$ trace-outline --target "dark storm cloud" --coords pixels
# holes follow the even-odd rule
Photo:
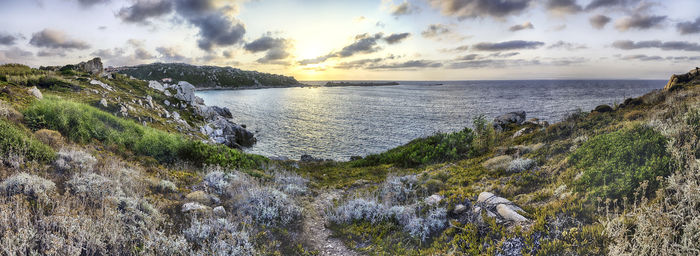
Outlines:
[[[503,18],[507,16],[519,13],[526,9],[530,6],[531,0],[428,0],[433,7],[440,9],[443,15],[446,15],[456,17],[461,20],[469,18],[486,17],[488,16],[498,18]]]
[[[638,0],[594,0],[588,4],[585,9],[587,10],[591,10],[599,8],[618,7],[626,7],[636,3],[640,1]]]
[[[663,16],[645,15],[636,14],[631,16],[626,17],[616,22],[615,27],[620,31],[626,31],[632,29],[636,29],[643,30],[652,28],[660,26],[667,18],[667,16]]]
[[[267,51],[264,57],[257,60],[260,63],[271,63],[276,64],[280,63],[279,60],[285,59],[290,56],[289,51],[288,53],[289,44],[287,40],[283,38],[274,38],[269,35],[265,35],[251,42],[244,45],[244,50],[254,53]]]
[[[531,41],[515,40],[513,41],[508,41],[496,43],[492,43],[484,42],[476,44],[471,48],[479,51],[503,51],[523,49],[536,49],[546,44],[538,41]]]
[[[18,38],[12,35],[6,34],[5,34],[1,32],[0,33],[0,45],[13,45],[17,39]]]
[[[366,69],[377,69],[381,70],[394,69],[408,69],[431,68],[438,68],[443,66],[443,64],[438,62],[423,60],[412,60],[410,61],[402,62],[377,65],[367,66]]]
[[[234,1],[228,5],[222,6],[217,6],[215,0],[174,0],[175,12],[192,25],[199,29],[199,34],[198,47],[206,51],[209,51],[218,46],[230,46],[241,42],[246,31],[245,27],[241,22],[226,14],[237,8]]]
[[[171,1],[167,0],[140,0],[135,2],[132,6],[122,8],[117,15],[121,19],[126,22],[137,23],[144,23],[148,18],[161,16],[170,13],[173,9],[173,5]]]
[[[677,24],[676,26],[679,32],[684,35],[689,34],[693,34],[700,33],[700,17],[693,22],[682,22]]]
[[[526,22],[526,23],[515,25],[510,27],[509,30],[510,31],[514,32],[527,29],[534,29],[534,25],[530,22]]]
[[[591,25],[592,26],[597,29],[602,29],[612,20],[610,17],[603,15],[595,15],[590,18],[589,21]]]
[[[386,37],[381,33],[370,35],[365,33],[356,36],[354,42],[342,48],[341,50],[332,52],[328,54],[311,59],[307,59],[299,61],[298,64],[303,65],[316,64],[324,62],[331,58],[344,58],[356,55],[357,54],[364,54],[373,53],[382,49],[378,44],[381,41],[385,41],[389,44],[395,44],[407,37],[402,34],[393,34],[387,37]]]
[[[673,41],[663,42],[658,40],[648,41],[642,41],[636,42],[628,40],[621,40],[613,42],[613,47],[624,50],[629,50],[649,48],[656,48],[664,50],[690,51],[700,51],[700,46],[698,43],[682,41]]]
[[[47,48],[60,49],[70,50],[77,49],[81,50],[91,48],[86,42],[80,40],[72,39],[60,31],[48,29],[45,29],[41,31],[33,34],[31,39],[30,44],[34,46]]]
[[[392,34],[384,38],[384,42],[385,41],[389,44],[395,44],[399,43],[407,38],[412,34],[408,33],[400,33],[398,34]]]
[[[546,8],[551,12],[562,14],[567,14],[576,13],[582,11],[582,7],[576,3],[576,0],[548,0],[546,4]]]
[[[422,36],[427,38],[431,38],[447,34],[451,32],[450,28],[448,26],[441,24],[432,24],[428,26],[428,28],[421,33]]]
[[[55,51],[48,51],[42,50],[37,53],[38,58],[39,57],[50,57],[57,56],[64,57],[67,55],[63,52]]]

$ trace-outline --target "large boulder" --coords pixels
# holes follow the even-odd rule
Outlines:
[[[202,128],[202,132],[215,142],[220,144],[224,144],[230,147],[237,148],[252,146],[256,141],[254,134],[242,127],[224,118],[220,118],[205,124]]]
[[[507,199],[497,196],[492,193],[488,192],[481,192],[478,197],[475,209],[476,211],[480,211],[485,210],[489,216],[497,217],[499,221],[514,222],[524,222],[529,220],[517,212],[524,212],[522,209]]]
[[[664,88],[664,90],[671,90],[676,88],[677,86],[689,83],[696,84],[700,84],[700,68],[696,67],[696,68],[692,70],[685,74],[679,75],[672,75],[667,84]]]
[[[505,129],[509,124],[513,124],[520,125],[525,121],[526,117],[526,112],[524,111],[515,111],[517,112],[512,112],[496,117],[493,121],[493,125],[496,130],[501,131]]]
[[[177,92],[176,93],[175,97],[190,104],[197,101],[196,100],[195,91],[195,86],[185,81],[180,81],[175,88]]]
[[[103,65],[100,58],[98,57],[97,57],[93,59],[85,62],[82,62],[76,65],[78,71],[87,72],[96,75],[100,74],[104,71]]]

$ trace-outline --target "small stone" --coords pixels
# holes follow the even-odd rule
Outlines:
[[[104,98],[102,98],[99,102],[99,103],[102,107],[107,108],[108,106],[107,100]]]
[[[436,194],[434,194],[425,199],[425,203],[429,205],[435,205],[439,203],[443,200],[444,197],[440,195]]]
[[[459,205],[456,205],[453,211],[454,214],[460,214],[466,211],[467,207],[466,206],[462,204],[457,204]]]
[[[204,211],[208,209],[208,207],[195,202],[191,202],[189,203],[185,203],[182,207],[182,212],[199,211]]]
[[[39,89],[35,86],[32,86],[29,90],[28,88],[28,92],[35,97],[40,100],[43,99],[43,95]]]
[[[222,206],[218,206],[213,209],[214,214],[219,217],[225,217],[226,215],[226,211],[224,207]]]

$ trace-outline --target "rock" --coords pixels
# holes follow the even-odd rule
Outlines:
[[[520,125],[521,124],[525,121],[526,117],[526,112],[524,111],[518,111],[516,112],[512,112],[496,117],[493,122],[493,125],[496,130],[500,131],[504,130],[507,126],[507,125],[512,124]]]
[[[202,133],[206,134],[210,139],[217,143],[226,145],[233,148],[248,147],[253,145],[256,141],[254,134],[238,125],[224,118],[220,118],[204,125],[201,129]]]
[[[459,205],[456,205],[453,211],[454,214],[460,214],[464,213],[467,209],[467,207],[466,206],[462,204],[457,204]]]
[[[596,107],[592,112],[602,113],[609,112],[613,111],[612,107],[611,107],[608,105],[603,104]]]
[[[212,198],[208,194],[203,191],[195,191],[186,195],[186,200],[196,202],[205,205],[207,205],[212,203]]]
[[[150,108],[154,108],[155,107],[153,103],[152,98],[150,95],[147,95],[146,100],[146,102]]]
[[[100,58],[98,57],[97,57],[93,59],[86,62],[82,62],[76,65],[78,71],[87,72],[96,75],[98,75],[102,73],[104,69]]]
[[[39,89],[35,86],[32,86],[32,87],[28,89],[28,93],[29,93],[36,98],[40,100],[43,99],[43,95]]]
[[[164,85],[157,81],[149,81],[149,82],[148,86],[153,89],[157,90],[161,92],[164,92],[166,88]]]
[[[201,211],[205,211],[209,208],[208,207],[198,203],[194,202],[189,202],[191,203],[187,203],[183,204],[181,212]]]
[[[211,106],[212,110],[215,112],[220,116],[227,118],[231,118],[233,117],[231,111],[227,108],[223,108],[216,106]],[[245,128],[243,125],[242,126]]]
[[[440,203],[443,199],[444,197],[440,195],[436,194],[430,196],[425,199],[425,203],[429,205],[436,205]]]
[[[643,104],[643,100],[642,100],[638,98],[627,98],[620,106],[620,108],[626,107],[630,107],[637,106]]]
[[[530,127],[524,127],[516,132],[512,137],[513,138],[515,138],[531,132],[534,130]]]
[[[109,107],[108,106],[108,103],[106,99],[104,98],[103,98],[99,101],[99,105],[105,108]]]
[[[317,158],[312,157],[311,155],[305,154],[301,156],[300,159],[301,162],[318,162],[323,161],[323,159]]]
[[[119,113],[124,117],[127,117],[128,116],[128,112],[127,108],[123,105],[120,105],[120,109]]]
[[[522,222],[527,221],[529,220],[516,212],[516,207],[504,204],[498,204],[496,208],[498,214],[505,219],[508,220],[516,222]]]
[[[195,86],[185,81],[180,81],[177,85],[176,89],[177,91],[175,98],[179,99],[186,102],[190,104],[195,103],[197,97],[195,95]]]
[[[90,84],[96,85],[100,85],[103,88],[109,91],[113,91],[113,88],[110,86],[98,80],[92,79],[90,82]]]
[[[164,100],[164,105],[169,106],[170,106],[170,102],[168,100]]]
[[[685,74],[679,75],[672,75],[667,84],[664,88],[664,90],[671,90],[675,89],[680,85],[685,84],[689,82],[694,82],[696,84],[700,83],[700,68],[696,67],[696,68],[692,70]]]
[[[528,124],[537,126],[544,127],[548,126],[550,124],[546,121],[542,121],[537,118],[531,118],[524,122],[523,124]]]
[[[218,217],[225,217],[226,215],[226,211],[224,207],[222,206],[218,206],[213,209],[213,213]]]
[[[350,156],[350,161],[355,161],[363,159],[363,157],[361,156]]]

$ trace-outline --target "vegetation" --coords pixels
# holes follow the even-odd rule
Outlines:
[[[151,64],[120,68],[122,69],[118,72],[144,80],[160,80],[166,78],[171,78],[173,82],[186,81],[198,87],[217,87],[230,88],[260,86],[288,86],[300,84],[293,77],[249,71],[228,67],[202,66],[196,66],[179,63],[156,63]]]
[[[656,179],[657,176],[668,176],[671,171],[670,157],[665,148],[668,139],[648,126],[636,125],[635,126],[611,133],[599,135],[589,140],[576,150],[570,157],[569,162],[575,169],[583,171],[581,177],[573,182],[576,191],[586,191],[594,197],[613,198],[621,199],[623,197],[633,198],[635,189],[642,181],[649,181],[649,191],[655,191],[659,183]]]
[[[14,155],[30,161],[49,162],[53,160],[56,156],[56,155],[52,148],[36,139],[32,134],[24,130],[5,120],[0,118],[0,155],[9,156]]]

